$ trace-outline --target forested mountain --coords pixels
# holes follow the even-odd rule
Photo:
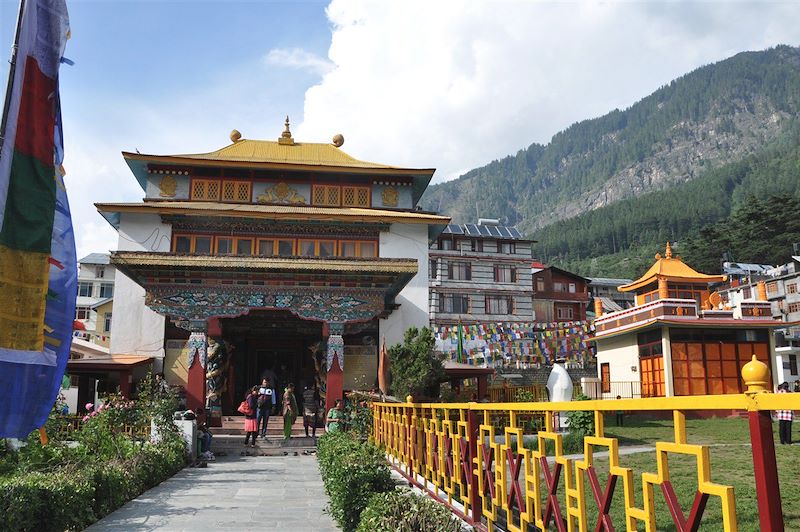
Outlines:
[[[701,228],[727,218],[750,195],[799,194],[800,185],[800,48],[782,46],[761,52],[747,52],[698,69],[678,79],[625,110],[615,110],[602,117],[578,123],[555,135],[548,145],[535,144],[513,155],[466,173],[457,180],[430,187],[423,198],[422,207],[451,215],[456,222],[472,221],[479,216],[503,218],[540,243],[533,249],[535,257],[571,268],[586,275],[636,275],[665,240],[680,240],[697,233]]]

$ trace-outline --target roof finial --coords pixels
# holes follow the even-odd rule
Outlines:
[[[670,242],[668,241],[666,244],[665,254],[665,258],[670,259],[672,258],[672,250]]]
[[[291,133],[290,128],[290,122],[287,114],[285,121],[285,128],[280,137],[278,141],[280,145],[294,145],[294,140]]]

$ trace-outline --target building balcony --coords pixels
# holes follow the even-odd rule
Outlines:
[[[565,292],[543,291],[538,291],[533,293],[534,300],[541,301],[548,301],[579,302],[588,303],[589,298],[589,294],[585,292]]]
[[[676,318],[689,318],[696,319],[698,315],[697,304],[694,299],[661,299],[625,310],[609,313],[595,319],[596,336],[600,336],[635,325],[665,317]]]

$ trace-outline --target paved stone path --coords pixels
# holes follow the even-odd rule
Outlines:
[[[148,491],[87,529],[94,532],[107,531],[204,531],[208,530],[267,531],[338,531],[333,520],[324,510],[328,502],[319,473],[316,456],[296,456],[220,457],[205,468],[186,468],[170,479]]]

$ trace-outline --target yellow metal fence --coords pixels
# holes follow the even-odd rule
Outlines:
[[[720,499],[724,531],[738,530],[734,487],[714,483],[708,446],[687,443],[685,416],[688,411],[743,411],[749,414],[761,530],[784,530],[778,486],[770,411],[800,409],[800,394],[774,394],[766,390],[768,378],[759,365],[756,377],[744,378],[750,389],[746,394],[707,396],[587,401],[558,403],[374,403],[374,441],[384,448],[393,467],[479,529],[524,532],[530,524],[547,531],[552,523],[558,531],[614,530],[609,513],[615,484],[621,482],[625,511],[625,530],[656,531],[655,499],[657,489],[663,495],[677,530],[698,530],[709,497]],[[656,470],[641,473],[641,493],[634,495],[634,471],[620,466],[618,439],[604,436],[604,413],[622,410],[630,412],[671,412],[674,428],[672,441],[656,442]],[[567,411],[588,411],[594,415],[595,435],[585,437],[582,458],[568,457],[563,450],[563,433],[558,431],[558,414]],[[696,458],[697,494],[687,517],[681,509],[670,481],[669,455],[689,455]],[[609,485],[600,487],[592,458],[597,450],[609,451]],[[524,447],[524,435],[536,437],[533,450]],[[589,522],[587,511],[591,506],[598,515],[598,522]]]

